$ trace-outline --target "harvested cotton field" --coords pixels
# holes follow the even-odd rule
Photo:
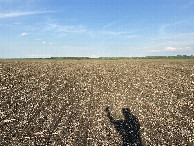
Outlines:
[[[109,106],[112,116],[116,119],[123,119],[121,109],[127,107],[139,120],[141,126],[140,130],[143,145],[193,145],[194,141],[193,137],[194,133],[193,105],[194,89],[194,59],[184,59],[180,60],[176,59],[169,60],[163,59],[148,60],[144,59],[129,59],[127,60],[0,60],[0,132],[0,145],[73,145],[71,146],[82,145],[121,145],[122,141],[121,137],[109,120],[105,112],[106,107]]]

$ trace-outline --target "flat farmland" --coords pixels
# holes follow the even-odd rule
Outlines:
[[[174,59],[170,60],[164,59],[155,59],[151,60],[141,59],[130,59],[128,60],[0,60],[0,145],[69,145],[73,146],[92,145],[122,145],[122,141],[121,137],[109,120],[105,111],[106,107],[109,106],[112,116],[116,119],[124,119],[121,110],[123,108],[129,108],[134,115],[139,119],[141,136],[143,145],[194,145],[194,106],[194,59]]]

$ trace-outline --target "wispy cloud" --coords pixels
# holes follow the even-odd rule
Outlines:
[[[166,51],[184,51],[191,50],[191,47],[179,48],[171,47],[167,47],[163,50]]]
[[[163,50],[166,51],[177,51],[178,49],[179,48],[171,47],[167,47]]]
[[[153,53],[166,52],[178,52],[187,51],[191,50],[191,47],[177,48],[179,47],[167,47],[163,49],[158,49],[147,51],[149,53]]]
[[[21,36],[26,36],[28,34],[26,33],[22,33]]]
[[[114,36],[122,36],[126,38],[130,38],[139,37],[136,35],[131,35],[132,32],[118,31],[120,32],[116,31],[99,31],[99,34],[107,35]]]
[[[104,26],[103,29],[106,29],[116,24],[122,20],[120,19],[121,20],[117,20],[109,23]]]
[[[105,39],[108,38],[116,38],[127,39],[131,39],[141,37],[141,35],[137,35],[132,33],[134,32],[124,31],[115,31],[109,30],[111,31],[103,30],[95,30],[97,31],[88,30],[87,33],[88,35],[94,38],[95,37],[99,38],[100,37],[101,39],[102,35]]]
[[[129,32],[122,32],[108,31],[101,31],[102,34],[109,35],[115,35],[113,36],[117,35],[126,34]]]
[[[179,40],[179,42],[185,40],[189,41],[191,38],[193,41],[194,36],[194,32],[190,32],[188,33],[184,33],[174,34],[162,36],[155,37],[150,40],[155,41],[166,41]]]
[[[48,24],[45,28],[44,31],[53,31],[67,33],[82,33],[87,31],[85,27],[82,25],[61,25],[54,23],[50,23],[52,24]]]
[[[182,20],[180,21],[179,21],[172,23],[163,24],[160,26],[159,31],[160,35],[163,34],[165,34],[168,29],[182,24],[186,22],[188,20]]]
[[[53,11],[31,11],[27,12],[16,12],[4,13],[0,13],[0,18],[6,18],[17,17],[31,15],[39,14],[50,13],[55,12]]]

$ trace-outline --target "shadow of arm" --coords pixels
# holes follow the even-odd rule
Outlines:
[[[107,116],[109,119],[111,123],[115,123],[115,121],[113,117],[111,116],[110,111],[108,106],[105,111],[106,111],[107,115]]]

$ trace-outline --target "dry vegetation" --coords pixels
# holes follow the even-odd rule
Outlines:
[[[74,146],[79,145],[121,145],[122,143],[120,136],[109,121],[105,112],[105,108],[109,105],[112,115],[117,119],[123,119],[121,109],[125,107],[130,108],[133,114],[139,119],[141,126],[141,134],[143,145],[193,145],[194,141],[193,136],[194,129],[193,127],[194,121],[193,117],[194,113],[193,108],[194,86],[194,60],[146,60],[141,60],[60,60],[0,60],[1,83],[0,88],[0,145],[70,145]]]

